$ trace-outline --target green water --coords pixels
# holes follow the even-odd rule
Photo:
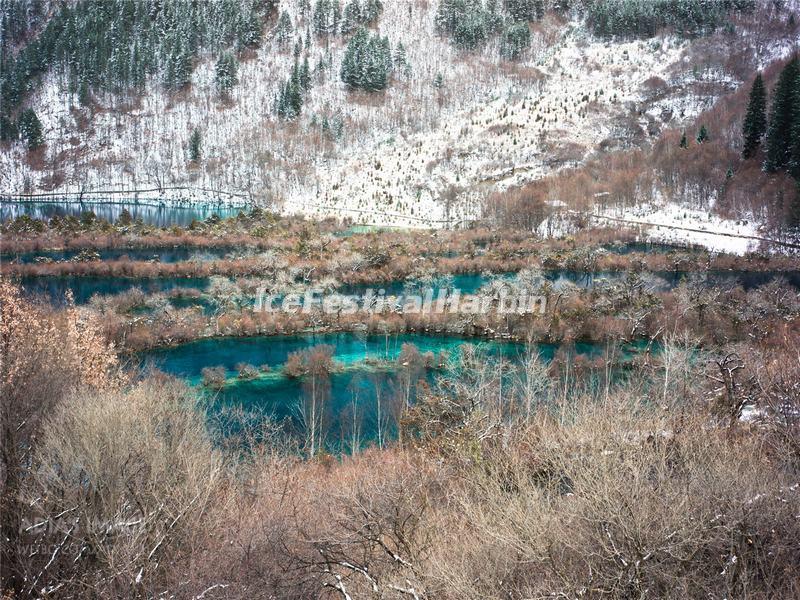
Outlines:
[[[351,333],[334,333],[276,337],[220,338],[206,339],[140,354],[142,364],[152,366],[197,386],[201,385],[203,367],[223,367],[226,379],[224,387],[217,391],[201,388],[212,398],[211,415],[221,415],[225,408],[235,407],[265,415],[284,423],[287,429],[297,434],[302,430],[299,407],[307,395],[307,380],[286,377],[282,368],[291,353],[323,344],[331,346],[336,367],[329,380],[328,398],[325,404],[325,428],[328,433],[328,448],[339,450],[352,429],[353,414],[357,414],[364,443],[373,443],[377,439],[379,406],[384,417],[404,403],[406,396],[414,400],[420,380],[435,386],[437,377],[447,372],[448,368],[416,369],[412,373],[396,362],[404,343],[413,344],[421,353],[446,353],[450,365],[467,344],[475,345],[490,362],[501,358],[511,364],[519,364],[527,352],[526,346],[520,343],[408,334],[386,336]],[[601,344],[578,343],[574,347],[574,353],[594,358],[603,356],[607,348]],[[240,363],[269,368],[254,379],[239,379],[236,366]],[[545,344],[536,346],[543,359],[549,363],[559,349],[559,345]],[[385,436],[393,435],[393,425],[385,425]],[[637,351],[632,346],[623,358]]]
[[[72,292],[76,304],[85,304],[95,295],[105,296],[118,294],[137,287],[147,293],[164,292],[181,288],[204,290],[209,287],[209,278],[136,278],[114,277],[85,277],[71,276],[57,277],[53,276],[41,277],[29,276],[19,279],[25,294],[31,296],[44,296],[57,305],[64,303],[67,291]]]
[[[155,261],[163,263],[174,263],[193,260],[198,261],[207,261],[252,256],[255,252],[246,248],[236,248],[228,246],[205,248],[200,248],[188,246],[179,246],[175,247],[147,247],[99,249],[95,250],[100,260],[109,261],[124,259],[135,261]],[[66,249],[57,250],[36,251],[16,254],[6,253],[0,255],[0,261],[7,262],[33,263],[39,258],[45,258],[56,262],[71,261],[87,249]]]
[[[168,291],[180,288],[189,288],[204,291],[209,287],[209,278],[147,278],[56,276],[30,277],[20,280],[28,295],[41,295],[58,304],[62,303],[66,291],[71,290],[77,304],[87,303],[93,295],[112,295],[137,287],[146,292]],[[459,289],[462,295],[474,294],[492,278],[479,272],[437,277],[429,281],[414,281],[398,280],[368,284],[350,284],[339,286],[336,291],[341,294],[363,296],[369,289],[378,294],[382,289],[386,296],[421,293],[421,289],[433,288],[435,297],[439,289]],[[796,290],[800,289],[800,271],[710,271],[706,274],[706,285],[713,286],[740,285],[747,291],[780,279]],[[557,290],[569,285],[587,289],[605,283],[619,283],[627,277],[627,272],[587,272],[558,270],[543,272],[543,277]],[[675,288],[690,273],[666,272],[642,273],[646,283],[656,291],[668,291]],[[501,273],[492,276],[509,281],[515,277],[515,273]],[[202,304],[209,313],[213,310],[212,302],[207,297]]]
[[[115,223],[120,217],[123,210],[127,210],[134,220],[141,219],[144,223],[158,227],[179,226],[187,226],[195,220],[202,221],[214,215],[224,218],[235,216],[241,211],[247,212],[247,208],[230,207],[217,202],[189,203],[182,205],[153,200],[149,201],[122,200],[102,202],[98,201],[86,202],[59,200],[36,201],[24,200],[8,200],[0,203],[0,220],[5,221],[25,215],[35,219],[48,220],[54,217],[63,217],[70,216],[78,218],[85,212],[91,211],[100,219]]]

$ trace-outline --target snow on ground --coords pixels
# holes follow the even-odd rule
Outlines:
[[[216,98],[213,81],[215,56],[200,59],[188,90],[172,96],[153,83],[142,97],[123,101],[100,97],[92,110],[77,106],[54,74],[32,100],[43,126],[47,143],[43,160],[31,162],[21,144],[0,153],[0,194],[43,192],[70,195],[113,190],[154,189],[161,198],[193,201],[231,199],[268,204],[286,213],[352,218],[357,223],[419,227],[452,225],[478,216],[487,194],[534,180],[556,169],[575,165],[600,145],[610,149],[646,143],[662,126],[690,119],[739,83],[718,67],[698,67],[686,56],[690,44],[667,37],[621,43],[592,38],[579,21],[561,22],[551,18],[532,26],[532,48],[519,64],[499,60],[496,41],[477,53],[462,53],[435,33],[434,18],[437,2],[419,3],[387,1],[377,28],[395,46],[402,40],[411,66],[411,77],[397,74],[385,94],[350,93],[338,77],[345,44],[341,38],[315,39],[307,52],[315,82],[299,120],[293,123],[280,122],[271,111],[278,86],[291,73],[293,41],[281,48],[269,36],[260,49],[242,61],[231,103]],[[188,160],[189,137],[196,127],[203,136],[203,159],[197,166]],[[290,11],[297,34],[305,37],[308,23],[299,14],[295,0],[282,0],[279,8]],[[322,133],[320,122],[341,117],[345,129],[337,142]],[[774,51],[762,46],[753,55]],[[442,88],[433,84],[441,74]]]
[[[518,66],[525,75],[515,82],[508,81],[486,92],[487,96],[466,109],[444,111],[438,127],[407,136],[385,134],[384,138],[356,148],[346,156],[318,166],[315,193],[299,187],[285,196],[285,211],[321,216],[352,216],[355,220],[382,224],[440,226],[478,217],[484,195],[491,190],[502,189],[539,178],[553,168],[576,165],[603,140],[613,136],[617,117],[623,118],[631,104],[642,100],[641,83],[655,74],[662,74],[679,59],[683,46],[672,40],[612,44],[590,40],[583,29],[572,23],[555,47],[541,47],[540,58]]]
[[[687,208],[673,203],[668,203],[661,206],[652,206],[645,204],[635,207],[610,209],[595,215],[595,220],[602,223],[619,223],[643,227],[647,241],[670,243],[678,245],[700,246],[715,252],[722,252],[741,255],[756,250],[759,244],[759,225],[751,221],[724,219],[707,211]]]

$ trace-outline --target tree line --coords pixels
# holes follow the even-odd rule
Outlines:
[[[274,4],[274,0],[220,0],[213,2],[194,2],[190,0],[120,0],[116,2],[97,2],[86,0],[60,5],[44,26],[40,0],[31,1],[32,10],[25,7],[30,3],[23,0],[11,0],[1,15],[0,99],[2,103],[2,138],[7,139],[15,134],[10,125],[17,108],[36,87],[42,76],[53,68],[65,74],[69,92],[85,103],[92,89],[117,94],[141,90],[148,81],[156,78],[166,89],[178,89],[190,83],[195,59],[201,51],[221,52],[227,49],[241,50],[259,45],[262,39],[264,23]],[[17,52],[13,52],[13,45],[28,35],[34,36]]]
[[[451,39],[455,45],[466,50],[477,50],[499,34],[501,40],[500,51],[503,58],[516,61],[530,44],[527,23],[541,19],[548,9],[560,12],[577,11],[584,14],[591,31],[602,36],[646,37],[655,35],[659,29],[669,28],[686,35],[695,35],[709,32],[724,24],[730,12],[749,12],[755,8],[756,0],[586,0],[575,2],[567,0],[503,0],[502,4],[496,0],[440,0],[436,15],[437,31]]]
[[[748,106],[743,125],[743,158],[747,160],[758,156],[758,151],[763,142],[763,167],[766,172],[773,173],[787,171],[800,183],[800,63],[796,54],[784,67],[772,92],[772,102],[768,116],[767,111],[768,98],[762,75],[758,73],[751,88]]]

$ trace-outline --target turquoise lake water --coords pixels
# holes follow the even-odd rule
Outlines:
[[[0,201],[0,220],[5,221],[24,215],[38,219],[47,220],[55,216],[63,217],[68,216],[79,218],[84,212],[91,211],[99,218],[114,223],[120,216],[123,210],[127,210],[134,219],[141,219],[145,224],[161,227],[176,225],[186,227],[194,220],[202,221],[215,214],[223,218],[235,216],[243,209],[246,213],[247,208],[234,208],[211,202],[203,204],[180,206],[141,201],[80,202],[70,201],[12,201]]]
[[[127,248],[100,249],[96,251],[101,261],[118,260],[126,258],[132,261],[157,261],[163,263],[174,263],[193,260],[205,261],[246,257],[256,254],[256,250],[228,247],[200,248],[184,246],[177,247]],[[37,258],[46,258],[55,261],[69,261],[75,259],[83,250],[52,250],[14,254],[7,253],[0,255],[0,261],[7,262],[14,261],[27,264],[35,262]]]
[[[336,450],[351,431],[354,411],[359,418],[365,443],[376,441],[379,400],[381,414],[386,415],[403,403],[407,389],[413,401],[419,380],[431,385],[449,369],[415,370],[411,374],[396,362],[404,343],[413,344],[420,352],[445,353],[450,365],[467,344],[473,344],[490,361],[502,358],[510,364],[519,364],[529,350],[521,343],[409,334],[387,336],[350,333],[335,333],[275,337],[221,338],[205,339],[173,347],[145,352],[138,356],[142,364],[151,366],[198,386],[202,383],[202,370],[206,367],[223,367],[227,384],[219,392],[199,387],[211,399],[210,410],[211,415],[224,414],[223,408],[235,407],[269,416],[284,423],[289,431],[298,433],[302,430],[299,408],[307,393],[307,380],[290,378],[284,375],[282,368],[291,353],[323,345],[331,346],[337,367],[330,377],[325,412],[326,429],[329,433],[329,447]],[[601,344],[577,343],[570,349],[574,353],[594,358],[605,355],[606,347]],[[240,362],[259,367],[266,366],[270,369],[253,380],[238,379],[236,367]],[[544,360],[550,362],[560,346],[545,344],[536,347]],[[623,356],[632,356],[638,349],[631,345]]]
[[[209,278],[147,278],[52,276],[39,277],[25,277],[20,280],[28,295],[43,295],[56,303],[62,303],[67,290],[71,290],[77,304],[87,303],[93,295],[112,295],[137,287],[147,292],[169,291],[175,289],[186,288],[204,291],[209,287]],[[460,289],[462,294],[473,294],[489,281],[487,275],[473,273],[455,275],[422,283],[413,281],[409,282],[401,280],[369,284],[341,285],[336,292],[347,295],[363,295],[369,288],[377,292],[382,289],[386,295],[400,295],[418,290],[420,285],[431,286],[436,290],[441,288]],[[706,274],[708,285],[740,285],[746,290],[757,288],[779,278],[791,287],[800,291],[800,271],[772,272],[711,271]],[[624,272],[605,272],[589,273],[573,271],[547,271],[543,276],[557,289],[569,284],[582,288],[590,288],[602,282],[618,282],[628,275]],[[668,291],[675,287],[689,274],[681,272],[659,272],[645,275],[652,288],[657,291]],[[495,275],[501,279],[510,279],[514,277],[513,273]],[[206,308],[211,305],[206,301]]]
[[[24,277],[19,280],[26,294],[32,296],[44,296],[56,304],[63,304],[67,290],[72,292],[76,304],[85,304],[95,295],[114,295],[134,288],[138,288],[149,293],[166,292],[176,289],[185,289],[206,290],[209,285],[209,278],[159,278],[145,279],[118,277],[79,277],[75,276],[55,277]]]

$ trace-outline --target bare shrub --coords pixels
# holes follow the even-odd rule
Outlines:
[[[462,518],[454,518],[450,542],[437,547],[430,575],[453,598],[487,598],[560,596],[686,598],[719,593],[727,597],[792,595],[798,582],[788,565],[796,563],[792,549],[800,540],[800,530],[794,517],[800,500],[789,479],[773,470],[757,437],[737,437],[734,443],[721,431],[709,431],[702,420],[666,418],[656,412],[636,410],[620,396],[609,404],[585,406],[566,424],[544,417],[507,447],[497,449],[473,472],[465,490],[457,495]]]
[[[72,307],[60,313],[34,305],[22,298],[18,288],[0,278],[0,396],[4,399],[0,403],[0,470],[2,485],[0,492],[0,544],[2,548],[2,586],[8,589],[18,589],[25,579],[21,558],[26,554],[19,538],[26,508],[21,495],[21,487],[39,437],[43,419],[58,407],[63,398],[79,389],[99,389],[123,382],[117,370],[117,356],[101,335],[100,325],[89,316]]]
[[[27,542],[48,551],[30,553],[26,567],[29,590],[56,589],[65,597],[90,589],[99,596],[118,596],[133,590],[153,590],[165,568],[184,554],[191,554],[202,537],[201,517],[208,509],[222,475],[221,464],[206,433],[202,413],[183,384],[148,381],[125,392],[113,391],[73,395],[46,422],[27,493],[33,507]]]
[[[226,374],[224,367],[219,366],[217,367],[206,367],[202,369],[201,373],[203,385],[214,389],[220,389],[225,386]]]

